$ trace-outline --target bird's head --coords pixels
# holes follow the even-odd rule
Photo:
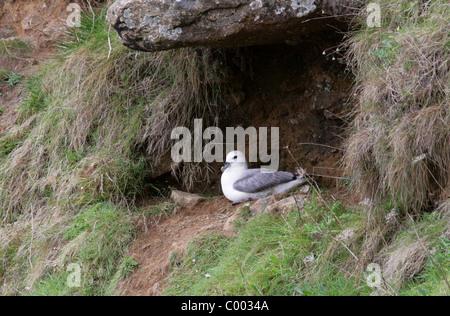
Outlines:
[[[226,157],[226,161],[224,165],[222,166],[221,170],[223,173],[226,169],[231,168],[241,167],[242,168],[247,168],[247,164],[245,156],[242,152],[238,151],[233,151],[229,153],[228,153]]]

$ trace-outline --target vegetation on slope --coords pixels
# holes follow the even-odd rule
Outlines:
[[[358,261],[353,252],[359,245],[359,233],[356,228],[360,218],[357,211],[351,211],[338,202],[327,208],[315,196],[304,208],[292,210],[289,214],[275,215],[265,214],[249,219],[244,210],[240,222],[235,223],[238,232],[237,236],[232,238],[224,236],[206,235],[193,241],[180,263],[173,266],[166,291],[167,295],[359,295],[369,294],[371,290],[361,276],[353,272]]]
[[[450,19],[450,7],[447,1],[429,1],[425,3],[415,1],[398,0],[394,1],[380,1],[382,23],[380,27],[365,27],[366,11],[362,12],[360,17],[362,26],[349,39],[348,59],[357,78],[354,91],[357,101],[354,113],[355,117],[352,131],[346,145],[345,167],[354,187],[361,191],[367,205],[364,215],[367,234],[362,246],[366,260],[374,260],[383,252],[383,265],[394,283],[400,286],[424,267],[426,255],[425,241],[409,245],[398,234],[404,223],[414,219],[420,221],[426,212],[431,212],[438,208],[447,209],[450,196],[450,107],[448,89],[450,74],[448,64],[450,53],[448,26]],[[449,239],[448,217],[442,215],[440,219],[444,224],[440,231],[441,235],[433,238]],[[397,216],[398,220],[388,221],[392,216]]]
[[[100,253],[86,254],[83,264],[91,277],[83,294],[104,294],[106,282],[112,275],[132,236],[132,230],[128,226],[135,199],[152,184],[146,181],[152,168],[169,149],[170,131],[177,126],[191,126],[195,118],[203,118],[208,125],[216,124],[220,107],[219,91],[222,74],[209,49],[182,50],[152,54],[135,52],[123,47],[114,32],[109,31],[103,9],[95,17],[85,16],[82,20],[82,27],[73,31],[61,45],[61,52],[34,77],[26,80],[29,95],[20,106],[21,115],[17,124],[6,129],[0,136],[0,217],[2,224],[0,230],[0,259],[2,263],[0,282],[4,293],[24,293],[23,288],[32,288],[37,280],[52,278],[53,263],[69,263],[104,242],[106,246],[111,238],[111,247],[102,248]],[[87,224],[90,228],[79,234],[72,234],[74,222],[93,210],[101,217],[86,217]],[[195,179],[190,169],[203,170],[198,165],[174,167],[187,175],[187,186]],[[118,228],[117,235],[110,235],[110,231],[101,227]],[[120,219],[102,214],[117,213]],[[103,227],[97,226],[98,221],[106,221]],[[93,277],[101,272],[104,278]],[[79,246],[79,250],[72,249],[75,244]],[[122,230],[116,225],[126,225]]]
[[[449,295],[450,289],[446,281],[449,275],[449,238],[441,234],[448,223],[441,211],[428,214],[419,222],[411,220],[402,223],[398,236],[395,241],[380,252],[377,263],[381,266],[381,276],[376,276],[373,272],[365,270],[371,262],[364,258],[363,246],[365,241],[364,219],[362,218],[363,208],[346,205],[336,202],[328,205],[314,194],[312,200],[306,203],[305,207],[293,209],[291,213],[278,215],[265,214],[249,219],[244,209],[240,220],[236,224],[237,235],[233,237],[221,235],[205,235],[193,241],[181,259],[179,254],[172,254],[172,265],[165,292],[166,295],[292,295],[319,296],[388,295]],[[380,283],[375,287],[370,287],[378,279]]]
[[[357,77],[355,92],[358,102],[355,112],[354,130],[347,144],[345,161],[347,170],[355,186],[362,190],[364,197],[377,201],[390,197],[397,208],[409,213],[420,214],[423,210],[433,208],[434,202],[448,198],[450,181],[449,173],[450,165],[450,103],[448,86],[450,74],[448,62],[450,54],[448,26],[450,22],[450,7],[448,1],[429,1],[425,3],[415,1],[398,0],[394,1],[380,1],[382,12],[382,27],[364,28],[351,37],[349,45],[349,60]]]
[[[346,167],[352,181],[369,200],[356,207],[334,201],[325,201],[314,194],[306,207],[281,216],[265,215],[251,218],[244,212],[237,226],[237,236],[206,235],[194,240],[185,254],[174,254],[165,295],[365,295],[373,293],[395,295],[449,295],[449,226],[450,206],[448,198],[449,176],[448,35],[445,31],[449,15],[447,2],[436,0],[417,7],[415,1],[382,1],[383,24],[381,28],[368,29],[363,26],[351,36],[349,56],[357,77],[355,92],[358,97],[353,133],[347,143]],[[224,72],[209,49],[181,50],[151,54],[131,51],[120,44],[101,14],[83,18],[83,26],[63,43],[61,53],[34,77],[18,80],[27,86],[30,95],[22,103],[20,121],[0,133],[0,292],[7,295],[113,295],[118,279],[129,276],[139,263],[127,257],[127,249],[136,234],[134,224],[136,216],[143,216],[133,203],[145,189],[148,171],[164,157],[172,128],[179,125],[191,127],[194,118],[202,117],[210,125],[217,124],[220,112],[221,80]],[[367,266],[371,263],[379,264],[384,278],[377,291],[368,286]],[[79,264],[83,270],[82,287],[67,287],[70,263]],[[192,175],[194,170],[202,170],[200,165],[177,166],[185,175]],[[193,178],[188,176],[187,186],[192,185]],[[10,74],[1,74],[7,81]]]
[[[296,294],[313,295],[334,294],[339,295],[368,294],[366,267],[371,263],[379,264],[383,277],[381,285],[374,293],[393,295],[448,295],[450,291],[449,278],[449,249],[450,131],[450,119],[448,90],[449,76],[449,48],[448,27],[450,15],[449,4],[445,1],[429,1],[425,3],[405,0],[380,2],[382,17],[382,27],[366,27],[367,11],[361,10],[360,23],[348,41],[348,63],[352,65],[357,79],[354,91],[358,103],[353,114],[355,118],[350,138],[346,142],[345,167],[353,186],[366,198],[358,210],[345,209],[348,214],[357,213],[358,218],[349,231],[345,224],[341,227],[329,227],[324,219],[311,222],[298,220],[293,214],[291,220],[269,217],[250,220],[235,240],[212,238],[218,245],[214,252],[208,250],[212,247],[210,237],[195,242],[180,265],[173,270],[167,294]],[[335,238],[340,234],[351,232],[353,242],[346,248],[326,238],[310,237],[304,230],[311,225],[317,227],[325,226],[324,231]],[[308,274],[308,268],[300,264],[311,250],[317,259],[309,265],[315,268],[314,273]],[[332,216],[328,208],[321,207],[326,218]]]

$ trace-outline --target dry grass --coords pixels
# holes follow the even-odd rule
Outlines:
[[[416,2],[404,0],[379,2],[382,9],[382,28],[368,28],[364,25],[366,16],[365,10],[360,11],[360,28],[349,38],[347,57],[357,80],[353,90],[356,102],[353,125],[346,143],[344,165],[354,187],[368,202],[362,213],[364,233],[360,256],[364,263],[377,262],[382,264],[388,286],[389,293],[393,294],[424,268],[428,260],[428,249],[423,244],[434,238],[423,234],[420,238],[403,238],[400,233],[405,230],[404,224],[412,215],[415,220],[421,219],[424,212],[435,209],[438,201],[448,201],[450,189],[450,113],[449,90],[450,74],[448,63],[450,52],[448,26],[450,22],[450,9],[447,1],[430,1],[419,8]]]
[[[16,38],[13,38],[9,39],[4,39],[0,40],[0,57],[13,58],[19,59],[27,57],[32,50],[32,44],[28,42],[26,42]]]
[[[444,193],[449,186],[450,152],[449,66],[449,40],[448,25],[450,21],[449,3],[445,1],[430,1],[419,8],[410,1],[400,0],[396,1],[382,1],[383,24],[381,28],[366,29],[359,32],[350,40],[349,61],[353,64],[357,80],[355,88],[358,104],[356,109],[353,132],[347,143],[346,155],[344,160],[347,172],[351,177],[355,186],[368,198],[378,201],[390,196],[397,206],[409,212],[420,214],[423,209],[431,206],[433,199],[445,199]]]
[[[443,265],[435,258],[434,254],[439,251],[444,253],[449,251],[446,249],[444,240],[448,240],[448,236],[447,232],[449,223],[446,219],[445,206],[447,202],[442,204],[440,209],[433,213],[427,214],[419,221],[414,221],[412,217],[404,223],[396,240],[382,251],[380,254],[383,259],[383,275],[385,280],[392,289],[399,290],[410,280],[418,275],[428,265],[434,268],[443,281],[443,286],[450,290],[447,278],[448,270],[448,266]]]
[[[17,130],[26,135],[0,166],[0,213],[3,220],[12,221],[27,209],[27,205],[44,206],[50,202],[54,205],[77,205],[100,199],[125,204],[133,200],[145,187],[145,182],[151,173],[151,168],[159,165],[164,155],[170,152],[172,129],[179,126],[192,127],[195,118],[202,118],[208,126],[217,126],[220,108],[220,86],[221,74],[212,52],[206,49],[187,49],[151,54],[132,51],[120,45],[115,34],[109,32],[105,21],[98,16],[95,22],[90,19],[84,20],[86,35],[79,31],[72,41],[64,44],[66,48],[61,60],[54,62],[46,67],[39,82],[43,97],[39,111],[26,102],[23,108],[22,126],[12,128],[10,132],[14,134]],[[175,173],[182,176],[185,185],[191,188],[195,180],[192,170],[203,171],[203,175],[207,174],[206,169],[199,165],[174,166]],[[107,38],[112,38],[113,46],[110,52]]]
[[[16,125],[9,127],[0,134],[0,144],[7,143],[10,149],[4,153],[0,149],[0,224],[0,284],[7,283],[1,293],[23,294],[22,284],[33,284],[44,275],[55,258],[52,248],[61,242],[62,236],[71,225],[75,215],[97,203],[112,203],[115,212],[126,212],[151,183],[147,180],[169,151],[171,130],[178,126],[191,127],[195,118],[203,118],[205,124],[212,127],[218,123],[222,74],[215,54],[209,49],[186,49],[152,54],[132,51],[122,46],[113,30],[110,32],[103,15],[85,18],[82,27],[63,44],[63,52],[43,68],[37,79],[30,81],[30,95],[21,105],[21,115]],[[174,172],[184,177],[186,186],[192,185],[196,178],[188,171],[198,167],[206,174],[202,165],[174,166]]]
[[[392,288],[397,289],[401,288],[405,283],[424,269],[427,263],[429,253],[428,249],[424,247],[424,240],[420,240],[413,242],[409,241],[399,242],[396,243],[396,249],[388,249],[388,254],[383,267],[383,275],[386,281]]]

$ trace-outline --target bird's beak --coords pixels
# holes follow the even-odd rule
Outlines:
[[[221,172],[224,172],[230,165],[229,161],[228,163],[227,161],[221,168]]]

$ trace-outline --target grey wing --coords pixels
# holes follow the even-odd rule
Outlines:
[[[249,169],[244,175],[241,179],[236,181],[233,185],[233,188],[238,191],[248,193],[254,193],[262,191],[280,184],[286,183],[292,181],[296,179],[295,175],[289,172],[282,171],[267,173],[261,173],[260,169]]]

